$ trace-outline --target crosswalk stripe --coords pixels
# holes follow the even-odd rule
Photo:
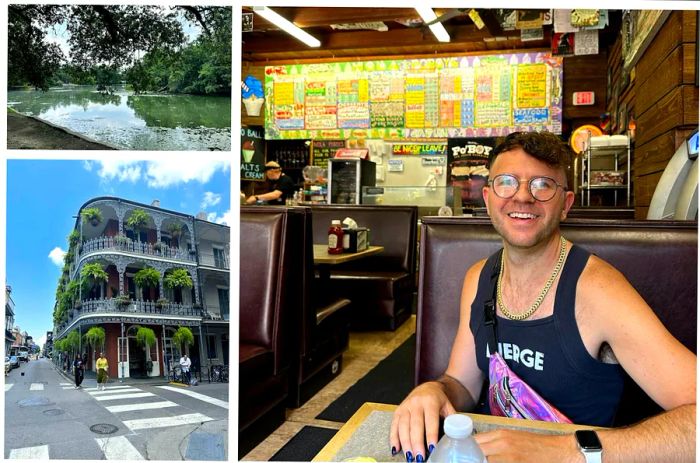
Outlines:
[[[69,386],[72,384],[70,383],[65,383],[61,382],[60,384],[59,382],[59,385],[64,386]]]
[[[113,413],[125,412],[129,411],[151,409],[158,409],[162,408],[178,406],[179,405],[175,403],[170,401],[163,401],[159,402],[141,403],[121,405],[112,406],[104,407],[109,411]]]
[[[207,396],[203,394],[184,389],[177,388],[168,386],[156,386],[162,389],[180,393],[202,401],[228,409],[229,406],[228,402],[218,399]]]
[[[75,389],[75,386],[63,386],[62,389],[65,390],[71,389]]]
[[[8,384],[6,382],[5,387],[5,392],[9,391],[14,385],[14,383]]]
[[[130,389],[134,389],[134,387],[133,386],[125,385],[119,385],[115,386],[110,386],[103,390],[108,390],[125,389],[123,390]],[[100,390],[96,387],[93,387],[89,388],[85,388],[84,390],[89,392],[94,391],[98,391]]]
[[[112,400],[123,399],[135,398],[146,397],[150,397],[154,396],[154,394],[146,392],[141,393],[119,394],[111,395],[107,395],[94,397],[95,400],[100,401]]]
[[[140,453],[129,441],[126,436],[114,436],[116,437],[98,438],[94,438],[102,450],[107,460],[144,460],[143,456]]]
[[[103,391],[87,391],[90,395],[95,396],[120,393],[126,394],[133,393],[143,392],[142,390],[135,388],[131,388],[133,389],[107,389]]]
[[[29,447],[14,449],[10,450],[9,459],[30,459],[49,460],[49,450],[48,445],[43,445],[41,446]]]
[[[43,391],[44,389],[44,385],[41,383],[32,383],[30,386],[30,391]]]
[[[205,415],[198,413],[194,413],[168,417],[152,418],[129,420],[123,422],[129,429],[134,430],[175,426],[187,424],[199,423],[213,420],[213,419]]]

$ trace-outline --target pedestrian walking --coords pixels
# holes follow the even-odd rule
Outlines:
[[[80,388],[83,380],[84,371],[83,370],[84,366],[82,358],[78,353],[73,363],[75,380],[75,385],[76,383],[75,389]]]
[[[108,364],[107,360],[102,352],[101,352],[99,357],[96,361],[97,376],[98,390],[104,390],[108,379]]]
[[[183,380],[187,379],[186,380],[186,384],[190,384],[191,379],[190,378],[190,373],[191,361],[186,354],[185,355],[184,353],[179,362],[180,365],[182,370]]]

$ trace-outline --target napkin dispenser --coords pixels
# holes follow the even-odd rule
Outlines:
[[[369,246],[369,228],[359,227],[357,228],[344,228],[343,244],[344,252],[352,253],[366,250]]]

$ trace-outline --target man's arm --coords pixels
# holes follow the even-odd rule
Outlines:
[[[623,368],[648,395],[667,411],[629,427],[598,431],[602,443],[604,463],[630,462],[695,462],[696,357],[669,333],[641,297],[619,272],[593,255],[579,281],[576,298],[576,319],[584,344],[591,355],[595,357],[602,343],[607,341]],[[490,457],[490,461],[554,463],[569,462],[585,462],[573,435],[559,436],[543,436],[530,433],[501,430],[478,434],[476,438],[485,454]]]
[[[469,326],[472,302],[475,297],[478,277],[485,261],[481,261],[468,270],[464,279],[460,307],[460,322],[452,348],[450,360],[445,374],[435,381],[430,381],[417,386],[399,406],[395,412],[391,427],[390,442],[392,453],[402,451],[408,458],[426,459],[426,441],[429,450],[438,443],[439,419],[456,412],[455,406],[460,409],[471,409],[475,404],[481,389],[483,377],[475,362],[474,341]]]
[[[254,204],[258,200],[267,201],[271,201],[276,200],[282,196],[282,191],[278,190],[273,190],[273,191],[262,194],[255,195],[251,196],[246,199],[246,204]]]

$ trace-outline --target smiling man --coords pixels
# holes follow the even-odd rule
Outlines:
[[[576,424],[611,426],[622,394],[624,369],[666,412],[627,428],[554,436],[507,430],[480,433],[475,437],[489,462],[622,462],[695,461],[695,413],[696,357],[667,331],[650,308],[617,269],[562,237],[559,227],[575,200],[570,190],[573,152],[559,137],[549,133],[513,133],[489,157],[489,182],[482,192],[492,224],[503,239],[503,251],[475,264],[465,275],[461,299],[461,319],[446,372],[441,378],[417,386],[397,409],[392,424],[390,442],[392,455],[401,450],[409,461],[424,461],[438,440],[439,417],[474,409],[489,371],[488,327],[485,323],[484,309],[486,302],[495,298],[498,350],[510,368],[545,399]],[[477,412],[489,413],[488,404]]]

